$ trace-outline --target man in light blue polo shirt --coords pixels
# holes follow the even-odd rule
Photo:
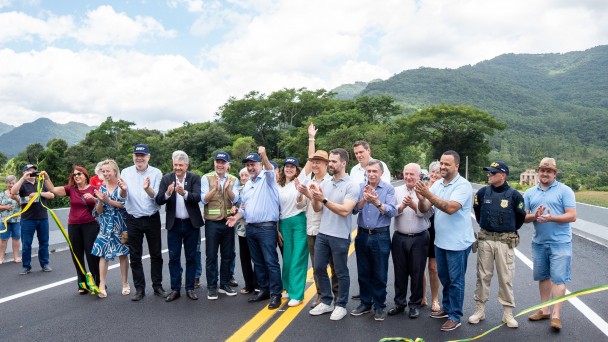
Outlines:
[[[566,284],[570,282],[570,270],[572,255],[572,231],[569,223],[576,221],[576,204],[574,192],[566,185],[557,181],[556,176],[558,172],[554,158],[543,158],[538,168],[539,183],[534,187],[527,190],[524,194],[525,209],[527,213],[525,222],[533,222],[535,232],[532,242],[533,276],[535,281],[539,281],[539,289],[542,302],[564,295],[566,291]],[[553,304],[553,313],[551,317],[550,307],[544,307],[528,317],[532,322],[551,318],[551,327],[559,331],[562,327],[560,316],[562,303]]]
[[[274,168],[267,157],[265,148],[260,146],[257,153],[251,153],[243,160],[251,177],[243,188],[241,200],[243,204],[236,215],[228,218],[226,225],[233,227],[240,218],[244,218],[247,223],[246,232],[247,241],[255,268],[255,272],[260,291],[256,296],[247,301],[256,302],[271,298],[268,309],[277,309],[281,304],[281,295],[283,288],[277,250],[277,244],[278,232],[276,227],[279,216],[279,197],[278,188],[274,172]]]
[[[441,327],[441,331],[453,331],[461,325],[460,321],[463,314],[463,304],[465,288],[465,277],[468,256],[471,250],[471,246],[475,240],[471,220],[472,198],[472,188],[469,182],[458,174],[460,158],[458,153],[452,150],[444,152],[440,159],[440,171],[443,179],[434,183],[431,188],[421,181],[416,184],[416,193],[420,200],[419,207],[422,212],[427,212],[433,205],[435,209],[435,250],[438,272],[443,288],[442,310],[438,312],[431,312],[431,318],[449,318]]]

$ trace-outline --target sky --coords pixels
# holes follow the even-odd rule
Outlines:
[[[241,98],[252,90],[267,94],[286,88],[332,89],[342,84],[388,78],[402,71],[421,67],[452,68],[474,64],[507,53],[561,53],[584,50],[608,43],[608,0],[321,0],[132,0],[128,1],[0,0],[0,122],[16,126],[45,117],[60,123],[72,121],[98,125],[109,116],[134,122],[138,128],[169,130],[183,124],[213,120],[217,111],[230,97]]]

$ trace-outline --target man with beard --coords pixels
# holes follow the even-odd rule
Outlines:
[[[130,300],[135,301],[141,301],[145,295],[145,277],[142,263],[143,241],[146,236],[151,262],[151,278],[155,295],[166,298],[168,295],[162,286],[162,268],[163,262],[161,248],[161,222],[159,212],[159,206],[154,199],[158,193],[162,174],[160,170],[149,165],[150,153],[148,146],[144,144],[136,144],[133,151],[133,159],[134,165],[122,170],[118,185],[120,189],[119,196],[125,200],[125,208],[127,212],[128,241],[130,257],[130,261],[136,293]]]
[[[458,153],[450,150],[443,153],[440,159],[440,171],[443,179],[434,183],[430,188],[424,182],[420,181],[416,184],[416,193],[421,196],[419,207],[422,212],[426,212],[433,206],[435,210],[435,227],[436,231],[435,248],[439,277],[443,287],[442,311],[437,312],[431,312],[431,318],[449,318],[441,327],[441,331],[451,331],[457,329],[461,324],[463,302],[465,289],[465,277],[468,256],[475,238],[471,222],[472,196],[472,185],[458,173],[460,158]]]
[[[555,158],[543,158],[538,168],[539,182],[536,186],[527,190],[524,194],[525,209],[527,213],[525,222],[533,222],[535,232],[532,242],[533,276],[535,281],[539,281],[539,289],[542,302],[564,295],[566,291],[566,284],[570,282],[570,274],[572,254],[572,232],[570,223],[576,221],[576,204],[574,192],[566,185],[555,180],[558,173]],[[548,306],[541,309],[528,317],[532,322],[551,318],[551,327],[556,330],[560,330],[562,326],[560,318],[562,303],[557,303],[552,306],[552,317]]]
[[[174,151],[172,157],[173,172],[166,174],[162,179],[156,201],[158,205],[166,204],[166,217],[167,243],[169,251],[169,269],[171,277],[171,286],[172,292],[166,297],[166,301],[170,302],[180,297],[180,292],[182,281],[181,252],[183,243],[186,262],[186,269],[185,288],[187,297],[196,301],[198,297],[194,291],[194,286],[196,267],[196,252],[197,244],[200,239],[200,228],[204,223],[198,204],[200,200],[201,179],[198,175],[187,171],[189,166],[189,157],[184,151]]]
[[[352,228],[352,211],[357,203],[359,192],[357,184],[351,181],[345,170],[348,160],[348,152],[340,147],[330,151],[329,162],[329,172],[333,176],[331,180],[324,182],[319,188],[314,184],[309,185],[313,200],[313,207],[316,212],[322,212],[320,227],[315,244],[315,258],[314,271],[318,278],[322,296],[322,302],[310,311],[310,314],[315,316],[331,312],[330,320],[341,320],[347,313],[345,307],[348,301],[348,295],[350,284],[349,270],[347,265],[348,257],[348,249],[350,245],[350,236]],[[327,267],[332,256],[339,283],[338,296],[335,300],[335,307],[332,302],[333,298],[332,290],[327,271]]]

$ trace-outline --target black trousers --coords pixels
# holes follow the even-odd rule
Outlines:
[[[145,292],[145,279],[142,261],[143,242],[144,236],[146,237],[151,263],[151,273],[152,285],[154,289],[162,287],[162,269],[163,261],[161,251],[161,224],[159,212],[147,217],[136,218],[131,215],[127,214],[128,242],[130,257],[130,264],[132,272],[134,285],[136,290]]]
[[[87,267],[94,280],[95,284],[99,285],[99,257],[92,255],[93,246],[99,232],[99,226],[96,220],[88,223],[80,224],[68,224],[68,236],[71,242],[74,254],[72,254],[72,258],[78,277],[78,283],[86,282],[85,274],[82,273],[74,256],[75,254],[86,273]]]
[[[239,244],[239,252],[241,265],[243,276],[245,283],[245,288],[251,292],[253,292],[256,287],[257,289],[257,282],[256,278],[249,248],[246,237],[238,236]]]
[[[428,251],[429,237],[427,230],[423,234],[411,237],[395,232],[392,241],[392,254],[394,267],[395,305],[403,307],[408,306],[407,296],[408,284],[410,280],[410,293],[409,306],[418,308],[421,304],[423,291],[423,278],[425,270]]]

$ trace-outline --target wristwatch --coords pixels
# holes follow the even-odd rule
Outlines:
[[[326,199],[325,197],[322,201],[323,204],[326,204],[328,201],[327,197]]]

